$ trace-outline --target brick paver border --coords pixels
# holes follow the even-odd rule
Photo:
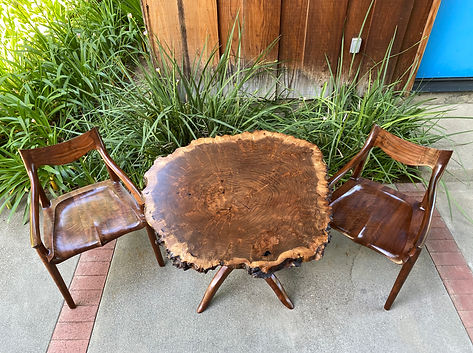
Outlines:
[[[435,209],[431,224],[431,230],[426,242],[426,247],[446,288],[449,295],[472,342],[473,342],[473,274],[458,247],[450,231],[443,220],[439,212]],[[420,198],[425,192],[425,188],[420,184],[395,184],[398,190],[414,198]]]
[[[71,294],[77,306],[76,308],[71,310],[66,304],[64,304],[57,321],[47,352],[52,353],[86,353],[105,284],[116,243],[116,239],[103,247],[91,250],[82,254],[76,267],[70,287]]]
[[[71,294],[77,305],[76,309],[70,310],[65,303],[60,314],[48,348],[48,353],[86,353],[111,262],[115,247],[117,241],[113,241],[105,246],[83,253],[80,258],[70,286]],[[435,210],[431,225],[431,232],[426,243],[426,247],[434,263],[452,301],[471,340],[473,343],[473,275],[458,247],[450,231],[437,210]],[[425,188],[420,184],[396,184],[397,189],[415,198],[421,197],[424,193]]]

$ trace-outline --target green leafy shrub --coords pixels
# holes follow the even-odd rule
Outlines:
[[[84,119],[84,114],[93,110],[101,104],[102,96],[107,87],[119,84],[125,76],[131,62],[143,46],[140,23],[135,21],[135,17],[121,10],[126,5],[118,0],[88,1],[71,0],[65,2],[52,0],[31,2],[24,0],[0,0],[1,37],[4,50],[0,62],[0,198],[2,202],[0,210],[9,205],[14,211],[24,195],[28,192],[29,182],[25,173],[21,169],[21,161],[17,153],[17,149],[38,147],[58,143],[75,135],[78,131],[73,130],[76,120]],[[50,170],[50,175],[44,175],[43,181],[46,185],[51,179],[63,191],[86,182],[85,173],[78,174],[73,166]]]
[[[373,77],[367,91],[361,95],[355,83],[342,83],[335,74],[330,83],[332,90],[323,92],[311,100],[267,99],[246,89],[253,78],[264,73],[274,74],[277,63],[264,61],[264,53],[249,67],[230,55],[230,41],[215,67],[201,58],[195,62],[190,74],[184,73],[164,48],[161,52],[162,59],[170,64],[155,70],[146,46],[138,0],[70,0],[65,3],[53,0],[31,3],[25,0],[18,0],[12,5],[9,0],[0,0],[5,9],[0,16],[4,25],[1,36],[6,48],[0,61],[0,210],[7,206],[14,210],[29,191],[29,182],[17,150],[55,144],[87,130],[93,126],[98,126],[111,155],[139,186],[143,186],[143,175],[157,156],[165,155],[197,138],[260,129],[278,131],[311,141],[321,148],[331,173],[337,170],[359,150],[373,124],[378,124],[401,137],[414,142],[427,145],[444,136],[436,127],[438,113],[429,111],[405,92],[383,82],[383,65]],[[39,179],[53,193],[62,192],[95,180],[92,175],[104,176],[106,172],[99,159],[85,158],[77,164],[43,169]],[[407,169],[375,151],[368,162],[366,173],[378,180],[391,181],[402,176],[416,177],[415,170]],[[16,22],[22,31],[11,29]]]

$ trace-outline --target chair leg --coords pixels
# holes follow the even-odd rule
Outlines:
[[[146,228],[149,239],[155,255],[160,267],[164,267],[165,265],[160,249],[159,245],[157,243],[156,235],[153,229],[148,225],[146,225]]]
[[[64,298],[68,306],[72,309],[76,308],[76,305],[69,291],[69,290],[55,264],[49,263],[46,257],[38,250],[38,253],[41,259],[57,286]]]
[[[400,290],[408,276],[416,261],[420,253],[420,250],[417,250],[414,255],[411,256],[406,263],[404,263],[390,293],[388,298],[384,306],[385,311],[390,309]]]

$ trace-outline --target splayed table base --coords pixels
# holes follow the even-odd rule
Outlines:
[[[222,266],[218,271],[210,283],[203,297],[201,302],[198,307],[197,312],[201,313],[207,308],[215,294],[221,285],[228,276],[233,270],[233,268],[225,266]],[[288,308],[293,310],[294,306],[277,277],[273,273],[271,276],[265,279],[265,280],[273,290],[282,303]]]

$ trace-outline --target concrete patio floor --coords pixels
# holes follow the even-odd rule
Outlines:
[[[292,352],[374,352],[470,352],[472,345],[428,253],[423,253],[391,311],[383,310],[384,301],[400,268],[383,257],[357,245],[333,231],[333,239],[321,261],[303,264],[301,268],[284,269],[277,274],[295,305],[295,310],[288,310],[279,301],[265,282],[251,277],[242,270],[233,272],[224,283],[207,310],[201,314],[196,313],[197,306],[212,276],[190,271],[185,272],[170,265],[158,269],[145,234],[136,237],[123,237],[118,242],[92,335],[88,352]]]
[[[60,311],[64,301],[57,288],[35,251],[29,245],[29,224],[23,225],[23,212],[16,212],[8,223],[8,212],[3,212],[0,216],[0,238],[0,352],[42,352],[46,351]],[[75,258],[58,266],[67,284],[71,281],[78,259]]]
[[[357,245],[332,230],[332,239],[322,260],[305,263],[299,268],[284,269],[276,274],[296,306],[292,311],[283,306],[265,282],[251,277],[242,270],[232,272],[217,293],[208,309],[202,314],[196,314],[197,306],[214,273],[203,274],[177,269],[168,261],[163,269],[157,265],[144,230],[120,238],[117,243],[88,347],[88,353],[114,352],[303,352],[473,352],[473,346],[428,251],[424,250],[390,311],[384,311],[383,305],[400,268],[380,255]],[[6,212],[0,215],[2,246],[0,250],[0,317],[0,352],[46,352],[64,301],[37,255],[28,245],[29,233],[28,225],[22,225],[22,214],[16,213],[8,224]],[[440,190],[437,207],[459,247],[469,266],[473,271],[473,226],[453,207],[454,215],[451,219],[445,191]],[[453,163],[450,176],[446,176],[447,188],[457,204],[471,216],[473,207],[473,183],[471,170],[461,174]],[[473,115],[473,99],[467,98],[450,115]],[[68,284],[77,263],[77,258],[59,266]],[[471,168],[472,148],[460,147],[458,158]],[[469,119],[457,127],[465,129],[473,125]],[[450,96],[440,96],[446,103]]]

